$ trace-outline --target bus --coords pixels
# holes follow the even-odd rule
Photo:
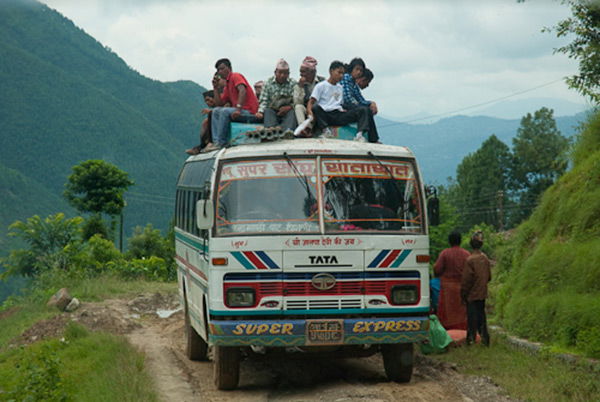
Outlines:
[[[185,317],[186,355],[192,360],[209,360],[209,346],[214,366],[214,380],[218,389],[232,389],[238,386],[240,361],[257,354],[295,353],[309,356],[358,357],[381,353],[385,372],[390,381],[409,382],[413,371],[413,345],[428,338],[430,299],[429,286],[429,246],[426,199],[420,173],[414,154],[406,147],[356,142],[336,139],[295,139],[240,145],[190,157],[186,161],[177,180],[175,231],[179,294]]]

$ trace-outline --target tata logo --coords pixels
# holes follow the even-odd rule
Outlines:
[[[310,262],[312,264],[337,264],[338,262],[336,256],[309,256]]]
[[[313,276],[312,281],[311,279],[312,286],[318,290],[328,290],[334,287],[336,283],[336,279],[333,275],[326,273],[320,273]]]

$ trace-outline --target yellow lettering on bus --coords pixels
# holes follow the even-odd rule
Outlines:
[[[361,321],[359,321],[355,323],[352,330],[353,333],[358,333],[362,332],[362,326],[363,322]]]
[[[244,331],[245,324],[237,324],[235,328],[232,332],[233,334],[237,335],[241,335],[245,332]]]
[[[392,321],[388,321],[386,324],[385,329],[386,332],[394,331],[396,323],[397,322]]]
[[[257,335],[258,335],[262,334],[268,331],[269,327],[269,325],[267,324],[260,324],[259,326],[258,324]]]
[[[292,335],[293,326],[294,325],[290,323],[286,323],[282,325],[281,334],[284,335]]]
[[[249,335],[254,334],[257,328],[257,325],[255,324],[248,324],[246,328],[246,334]]]
[[[373,332],[377,332],[381,330],[385,327],[386,324],[385,321],[380,321],[375,323],[374,322],[374,327]]]
[[[272,324],[270,329],[270,333],[274,335],[279,334],[281,329],[281,324],[275,323],[276,324]]]

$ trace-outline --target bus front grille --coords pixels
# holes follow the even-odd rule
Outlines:
[[[285,307],[288,310],[306,310],[329,309],[353,309],[362,308],[362,299],[321,299],[319,300],[286,300]]]

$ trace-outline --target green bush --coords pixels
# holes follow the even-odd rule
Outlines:
[[[49,344],[44,344],[39,350],[26,348],[23,361],[17,367],[19,380],[16,386],[12,391],[8,392],[8,401],[39,401],[64,402],[72,400],[67,393],[60,372],[61,360],[57,357],[55,349]]]
[[[161,258],[152,255],[150,258],[144,259],[135,259],[123,262],[122,264],[111,264],[112,271],[127,279],[142,279],[164,281],[174,281],[176,278],[176,272],[172,263],[166,261]]]

